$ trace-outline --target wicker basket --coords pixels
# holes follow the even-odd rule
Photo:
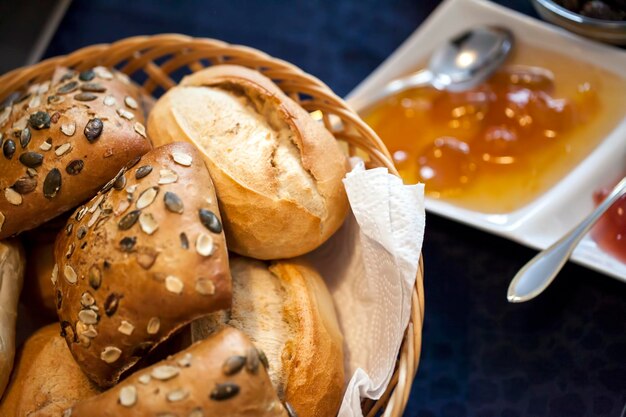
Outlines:
[[[62,66],[83,70],[99,65],[115,67],[142,84],[146,91],[156,97],[177,83],[183,76],[208,66],[224,63],[241,65],[258,70],[276,82],[284,92],[310,112],[317,111],[328,129],[332,131],[336,139],[345,144],[345,148],[350,155],[366,156],[369,166],[384,166],[397,175],[396,171],[388,151],[379,138],[342,99],[335,95],[324,83],[293,65],[248,47],[232,45],[217,40],[193,38],[181,35],[166,35],[133,37],[110,44],[95,45],[81,49],[69,55],[52,58],[31,66],[15,70],[0,77],[0,102],[17,90],[23,89],[30,84],[50,79],[56,66]],[[420,260],[415,288],[412,295],[410,323],[398,356],[397,366],[388,388],[379,401],[364,401],[362,405],[364,414],[373,417],[383,411],[385,416],[401,416],[406,406],[419,360],[424,308],[423,277],[423,265]]]

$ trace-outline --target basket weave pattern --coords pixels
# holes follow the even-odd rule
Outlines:
[[[78,70],[84,70],[99,65],[116,68],[140,83],[148,93],[156,97],[175,85],[183,76],[202,69],[210,65],[228,64],[239,65],[258,70],[271,79],[289,96],[310,112],[318,111],[325,125],[340,142],[344,143],[348,154],[365,157],[369,167],[385,166],[394,174],[398,175],[388,151],[379,138],[342,99],[335,95],[324,83],[289,63],[269,56],[257,50],[242,46],[228,44],[217,40],[194,38],[181,35],[159,35],[128,38],[114,43],[90,46],[79,50],[69,55],[52,58],[31,66],[15,70],[0,77],[0,102],[15,91],[24,89],[31,84],[50,79],[56,67],[63,66]],[[388,388],[378,401],[363,401],[362,407],[365,416],[372,417],[383,411],[383,415],[397,417],[403,415],[419,360],[424,309],[423,265],[420,259],[416,282],[411,301],[411,318],[398,357],[397,365]]]

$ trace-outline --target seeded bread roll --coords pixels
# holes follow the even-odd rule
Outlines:
[[[183,139],[195,144],[202,152],[214,182],[222,211],[229,249],[240,254],[260,259],[273,259],[294,257],[313,250],[335,232],[344,220],[348,205],[342,181],[347,169],[347,160],[330,132],[321,124],[313,120],[308,113],[286,95],[269,79],[258,72],[238,66],[219,65],[198,72],[183,79],[180,85],[171,89],[158,100],[148,120],[148,133],[156,145]]]
[[[225,328],[220,332],[149,368],[139,371],[105,393],[76,404],[65,417],[117,417],[170,416],[190,417],[215,416],[242,417],[288,417],[286,410],[280,402],[266,372],[263,356],[242,333],[232,328]]]
[[[192,323],[192,340],[200,340],[225,324],[238,328],[251,338],[257,347],[265,352],[268,359],[270,377],[282,400],[289,402],[300,417],[333,416],[337,414],[342,398],[344,385],[343,348],[343,337],[340,331],[332,299],[322,279],[313,267],[301,260],[275,262],[268,266],[259,261],[243,258],[233,258],[230,263],[233,280],[233,304],[229,313],[215,313]]]
[[[57,292],[58,314],[70,350],[85,373],[100,386],[105,387],[116,383],[120,375],[154,347],[182,326],[203,315],[229,307],[231,302],[231,281],[226,247],[213,186],[208,172],[198,151],[188,143],[174,143],[153,150],[132,166],[121,171],[89,202],[77,210],[57,238],[55,250],[56,267],[52,278]]]
[[[63,338],[59,334],[59,323],[54,323],[39,330],[27,340],[17,355],[15,369],[9,385],[0,405],[0,416],[7,417],[62,417],[65,410],[76,402],[98,394],[99,390],[82,372],[72,357]]]
[[[13,364],[15,349],[15,338],[17,311],[18,301],[23,282],[25,262],[23,250],[17,241],[2,241],[0,244],[0,399],[8,382]]]
[[[65,69],[59,70],[51,82],[31,86],[28,92],[0,111],[0,239],[31,229],[76,206],[91,197],[130,160],[151,150],[151,142],[146,138],[143,113],[138,104],[140,90],[121,73],[98,67],[78,74]]]

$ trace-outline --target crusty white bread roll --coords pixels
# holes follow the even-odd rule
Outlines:
[[[260,261],[244,258],[233,258],[230,263],[233,280],[233,304],[229,313],[215,313],[192,323],[192,340],[200,340],[210,334],[225,323],[241,330],[249,336],[258,348],[265,352],[268,360],[270,377],[282,399],[290,403],[299,417],[334,416],[337,412],[344,392],[343,339],[337,320],[333,302],[324,282],[314,268],[301,259],[273,262],[269,267]]]
[[[60,329],[58,322],[42,328],[32,335],[24,344],[18,353],[14,372],[6,392],[0,403],[0,417],[62,417],[65,410],[76,402],[98,394],[99,390],[82,372],[74,360],[67,347],[65,340],[59,335]]]
[[[203,315],[229,307],[231,302],[231,283],[226,246],[213,185],[203,160],[194,146],[187,143],[173,143],[153,150],[114,177],[92,200],[76,210],[57,239],[55,250],[56,267],[51,278],[55,284],[58,313],[65,337],[72,353],[84,372],[97,384],[104,387],[115,383],[121,374],[182,326]]]
[[[78,403],[69,410],[64,417],[130,417],[159,416],[198,417],[223,416],[234,417],[288,417],[288,413],[278,398],[268,377],[262,357],[246,336],[232,328],[226,328],[216,334],[161,362],[135,373],[113,388],[100,395]]]
[[[308,113],[279,89],[272,81],[258,72],[238,66],[218,65],[195,73],[183,79],[179,86],[172,88],[158,100],[149,117],[148,132],[155,145],[184,140],[195,144],[202,152],[214,182],[222,211],[229,250],[258,259],[274,259],[295,257],[315,249],[339,228],[347,213],[348,203],[342,181],[347,169],[347,160],[330,132],[320,123],[314,121]]]
[[[25,260],[23,250],[18,241],[2,241],[0,244],[0,398],[8,382],[13,364],[15,352],[15,331],[18,301],[23,283]]]
[[[52,81],[30,87],[28,92],[0,112],[0,239],[34,228],[89,199],[130,160],[147,152],[152,148],[145,132],[143,111],[140,107],[140,89],[121,73],[101,67],[79,73],[59,68]]]

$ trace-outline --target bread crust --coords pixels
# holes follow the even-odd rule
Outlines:
[[[56,271],[53,275],[57,299],[58,313],[66,340],[73,355],[85,373],[101,387],[113,386],[121,374],[183,325],[203,315],[229,307],[231,302],[231,283],[227,251],[214,190],[209,174],[198,151],[189,143],[173,143],[151,151],[132,167],[122,171],[95,197],[72,215],[66,227],[58,236],[55,249]]]
[[[0,242],[0,399],[8,382],[13,366],[15,351],[15,342],[17,311],[18,302],[23,283],[25,263],[24,252],[19,242],[15,241],[4,241]]]
[[[71,411],[70,417],[120,417],[161,415],[192,416],[269,417],[288,417],[273,388],[258,352],[247,337],[234,328],[226,328],[207,339],[197,343],[168,359],[136,373],[105,393],[76,404]],[[237,366],[227,365],[228,360],[237,357],[246,358]],[[230,394],[219,388],[229,384],[233,389]],[[224,369],[229,369],[228,376]]]
[[[343,339],[337,320],[333,302],[324,282],[315,269],[303,259],[271,262],[269,266],[259,261],[241,257],[231,259],[231,268],[234,282],[233,305],[230,315],[219,313],[213,314],[192,323],[192,340],[200,340],[224,325],[232,325],[249,335],[258,348],[266,352],[269,360],[272,379],[282,399],[290,403],[299,417],[336,416],[342,399],[344,386]],[[266,297],[270,290],[266,280],[273,280],[276,297]]]
[[[145,133],[143,111],[140,107],[140,89],[120,73],[100,67],[89,81],[82,81],[77,73],[59,68],[52,81],[31,87],[29,96],[0,112],[0,132],[2,136],[0,154],[0,239],[34,228],[87,200],[130,160],[149,151],[152,147]]]
[[[277,85],[258,72],[243,67],[228,65],[217,65],[198,72],[184,78],[178,87],[171,88],[156,104],[148,120],[148,131],[156,145],[182,139],[195,144],[200,148],[214,180],[224,219],[229,249],[240,254],[260,259],[273,259],[294,257],[315,249],[340,227],[347,212],[348,204],[342,179],[347,171],[347,160],[330,132],[317,122],[299,105],[283,93]],[[229,161],[222,157],[213,157],[201,143],[214,134],[220,134],[211,130],[211,120],[203,110],[204,104],[193,89],[217,88],[239,94],[272,111],[267,123],[281,123],[289,128],[291,140],[297,149],[300,165],[311,178],[313,184],[311,192],[324,203],[317,211],[309,207],[310,199],[307,194],[288,196],[280,194],[280,170],[273,166],[265,168],[266,182],[249,186],[254,173],[246,177],[229,165]],[[191,125],[202,126],[202,132]],[[223,155],[229,150],[219,148]],[[282,167],[289,173],[289,167]]]
[[[98,394],[99,390],[82,372],[72,357],[63,338],[59,335],[60,329],[58,323],[54,323],[42,328],[32,335],[24,344],[17,356],[15,369],[10,383],[0,405],[0,415],[4,417],[62,417],[64,410],[71,406],[77,401],[85,399]]]

